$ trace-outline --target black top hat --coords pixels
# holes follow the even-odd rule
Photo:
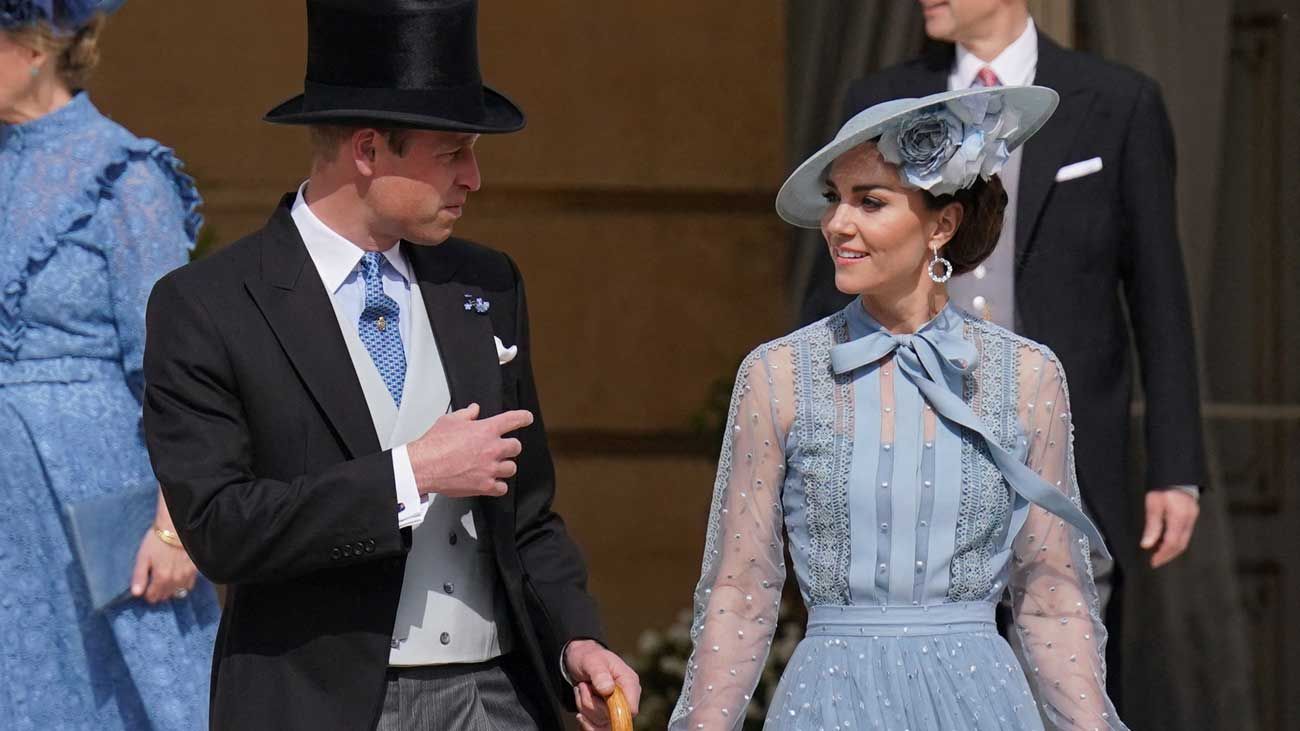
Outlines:
[[[484,85],[479,72],[476,31],[477,0],[307,0],[308,24],[308,58],[304,92],[267,112],[265,121],[288,124],[384,123],[401,127],[481,133],[514,132],[524,127],[524,113],[506,96]]]

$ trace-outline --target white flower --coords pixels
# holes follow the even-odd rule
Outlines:
[[[638,649],[640,653],[648,655],[657,652],[663,644],[663,638],[656,632],[652,630],[644,630],[640,636],[638,642]]]

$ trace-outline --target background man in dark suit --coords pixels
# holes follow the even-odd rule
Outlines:
[[[602,632],[581,556],[552,507],[554,477],[531,368],[528,317],[521,275],[505,254],[450,236],[468,198],[481,184],[474,149],[480,133],[514,132],[525,123],[518,107],[479,81],[473,0],[310,0],[307,91],[268,113],[269,122],[310,125],[315,152],[309,180],[282,200],[263,229],[162,279],[151,296],[148,315],[145,421],[149,451],[179,531],[200,570],[229,589],[214,656],[211,719],[216,729],[444,729],[455,731],[562,727],[562,703],[575,710],[588,730],[607,720],[592,699],[621,685],[635,708],[639,691],[635,672],[599,642]]]
[[[1062,360],[1074,391],[1077,463],[1083,497],[1107,538],[1119,565],[1099,562],[1095,567],[1111,638],[1108,648],[1112,697],[1118,702],[1118,638],[1123,567],[1140,560],[1139,546],[1149,552],[1152,567],[1167,564],[1187,548],[1198,514],[1197,494],[1205,478],[1194,343],[1186,281],[1176,229],[1172,132],[1157,84],[1133,70],[1065,49],[1037,31],[1024,0],[919,0],[931,45],[923,57],[856,81],[847,93],[843,119],[882,101],[980,85],[1044,85],[1061,93],[1060,107],[1039,134],[1007,163],[1001,175],[1010,199],[997,251],[978,269],[948,283],[956,304],[1051,347]],[[1140,539],[1125,489],[1131,378],[1128,354],[1129,326],[1135,339],[1146,403],[1147,488],[1144,526]],[[804,304],[803,319],[811,321],[843,307],[847,300],[835,290],[829,262],[823,256]]]

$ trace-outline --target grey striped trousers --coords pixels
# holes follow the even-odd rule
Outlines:
[[[538,723],[525,707],[525,699],[521,698],[499,660],[478,664],[390,668],[382,712],[376,731],[536,731]]]

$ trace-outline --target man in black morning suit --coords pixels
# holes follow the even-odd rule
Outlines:
[[[1016,172],[1002,174],[1010,195],[1008,225],[998,245],[1006,263],[1002,271],[982,269],[949,283],[955,303],[1053,348],[1069,376],[1076,427],[1076,460],[1083,499],[1107,538],[1118,566],[1096,566],[1112,640],[1107,644],[1112,696],[1118,703],[1118,637],[1123,568],[1141,560],[1139,548],[1151,551],[1152,566],[1163,566],[1185,550],[1198,515],[1197,496],[1205,478],[1195,354],[1189,298],[1176,227],[1173,135],[1157,83],[1131,69],[1063,48],[1035,28],[1024,0],[919,0],[931,42],[922,57],[859,79],[848,89],[841,121],[879,102],[977,85],[1031,83],[1056,89],[1062,98],[1054,115],[1023,151]],[[1145,401],[1146,476],[1145,525],[1140,534],[1126,491],[1129,412],[1132,387],[1128,344],[1130,328],[1136,344]],[[804,304],[803,319],[810,322],[843,306],[848,299],[835,290],[828,257],[821,257]]]
[[[520,273],[508,255],[449,235],[481,181],[473,149],[480,134],[511,132],[524,126],[520,109],[479,80],[474,0],[309,0],[307,92],[270,111],[268,121],[310,126],[314,150],[311,177],[281,200],[264,228],[160,280],[149,303],[144,419],[151,457],[182,539],[201,571],[229,591],[214,654],[210,716],[215,729],[349,729],[561,729],[564,705],[597,728],[608,720],[593,699],[622,686],[634,708],[639,694],[635,672],[600,643],[603,631],[586,583],[585,562],[552,507],[555,480],[533,378],[527,307]]]

